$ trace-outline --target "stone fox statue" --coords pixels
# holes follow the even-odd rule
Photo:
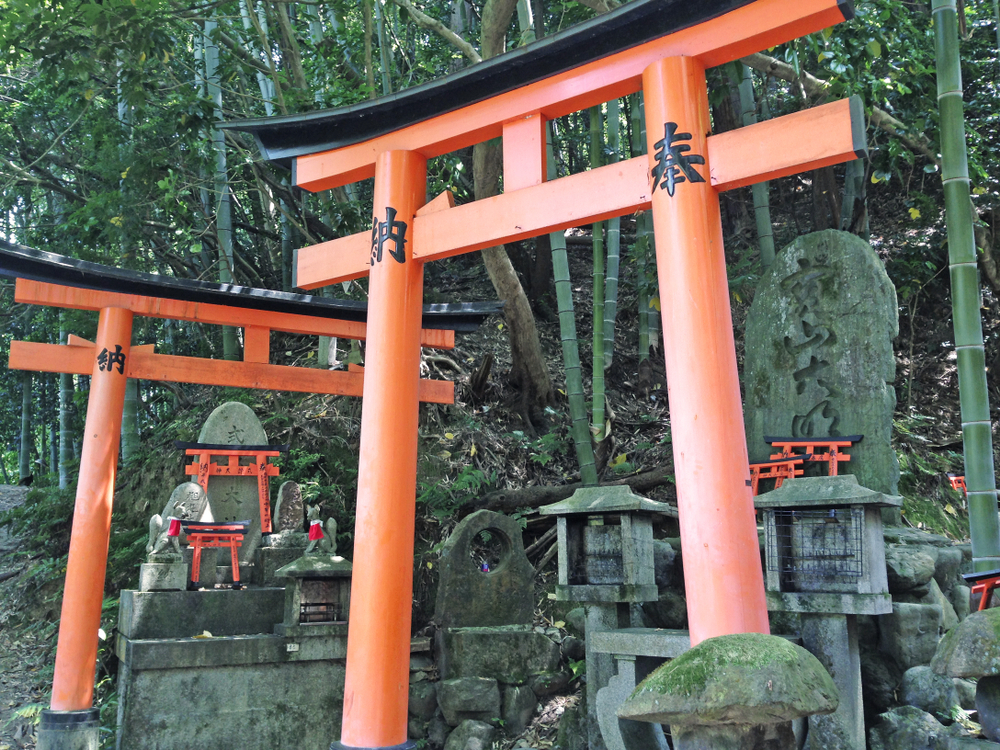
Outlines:
[[[169,536],[170,519],[185,520],[200,520],[207,504],[207,496],[199,484],[192,482],[187,482],[178,486],[172,493],[161,514],[153,516],[149,522],[150,535],[146,550],[149,555],[161,553],[171,544],[176,554],[181,554],[178,535]]]
[[[307,506],[307,518],[309,526],[309,543],[304,554],[312,554],[318,544],[320,551],[332,555],[336,555],[336,542],[337,524],[334,518],[328,518],[325,525],[325,534],[323,530],[324,525],[319,517],[320,507],[318,504],[314,506]]]

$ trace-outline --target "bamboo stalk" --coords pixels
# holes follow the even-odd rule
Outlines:
[[[608,237],[607,266],[605,282],[605,299],[603,328],[604,346],[604,370],[610,369],[613,360],[619,277],[621,233],[620,228],[620,217],[616,216],[608,221]],[[619,161],[620,136],[620,107],[618,98],[608,101],[608,116],[607,120],[609,160],[613,163]]]
[[[646,219],[648,212],[643,212],[637,220],[637,237],[632,249],[636,264],[638,318],[639,362],[649,358],[649,282],[647,270],[647,259],[649,247],[648,235],[643,235],[642,231],[647,225]],[[641,92],[630,97],[630,116],[632,124],[631,153],[633,158],[645,153],[645,135],[641,104]]]
[[[582,373],[565,237],[563,231],[551,233],[550,238],[561,342],[566,380],[566,392],[571,420],[571,433],[580,470],[582,483],[586,486],[595,486],[598,480],[583,388]],[[556,177],[551,123],[547,123],[547,173],[550,180]]]
[[[762,182],[751,185],[755,219],[762,265],[766,269],[772,265],[775,255],[773,233],[769,205],[769,182]],[[739,94],[742,126],[746,126],[757,123],[756,108],[752,77],[749,67],[741,63],[742,77],[738,80],[730,76],[731,84],[735,85]]]
[[[603,234],[604,222],[596,222],[592,225],[593,243],[593,319],[592,424],[591,429],[598,443],[604,438],[605,423],[604,344],[605,263]],[[590,108],[590,153],[591,169],[603,166],[603,129],[601,119],[601,106]]]
[[[932,0],[932,15],[934,24],[938,95],[941,130],[942,178],[944,188],[955,341],[957,357],[965,468],[974,571],[984,571],[1000,567],[1000,523],[998,519],[990,418],[980,306],[980,294],[964,127],[963,99],[956,0]]]

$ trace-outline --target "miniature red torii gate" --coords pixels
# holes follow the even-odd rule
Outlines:
[[[424,262],[649,208],[653,214],[691,644],[719,634],[769,631],[748,466],[718,199],[721,191],[857,158],[865,154],[863,114],[859,100],[841,101],[711,137],[705,69],[840,23],[854,14],[845,0],[637,0],[595,21],[424,87],[346,109],[228,124],[253,133],[265,157],[292,166],[295,185],[314,192],[375,176],[373,230],[296,251],[296,285],[308,289],[369,275],[370,309],[365,390],[383,395],[364,401],[356,515],[354,569],[342,735],[338,748],[381,748],[406,746],[417,423],[417,318]],[[641,90],[644,94],[648,155],[546,183],[545,121]],[[446,193],[425,205],[427,159],[499,136],[503,136],[504,194],[457,207]],[[613,51],[596,43],[616,29],[628,33]],[[588,59],[585,46],[593,41],[599,49]],[[571,64],[560,68],[558,54],[565,53]]]
[[[364,368],[343,372],[269,364],[271,330],[365,340],[368,327],[364,321],[325,316],[348,315],[364,317],[363,309],[332,309],[337,302],[250,288],[238,290],[213,284],[178,282],[145,274],[131,273],[13,245],[0,239],[0,273],[16,276],[15,302],[97,311],[100,315],[94,343],[71,334],[64,345],[11,341],[9,364],[11,369],[91,375],[91,379],[61,614],[50,711],[43,712],[40,744],[47,730],[59,732],[87,729],[96,738],[96,709],[92,708],[99,630],[126,380],[130,378],[238,387],[361,396],[364,390]],[[240,327],[244,330],[244,361],[229,361],[155,354],[153,345],[131,346],[134,315]],[[465,327],[500,308],[495,302],[438,307],[427,314]],[[423,402],[454,403],[454,382],[420,379],[413,394]],[[455,330],[421,329],[421,308],[416,306],[414,332],[423,347],[453,349]],[[158,294],[154,296],[115,291],[135,287]],[[67,286],[37,279],[61,279],[84,286]]]

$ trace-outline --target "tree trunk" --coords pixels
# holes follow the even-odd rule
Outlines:
[[[139,450],[138,399],[138,381],[129,377],[126,383],[125,396],[124,400],[121,431],[121,448],[123,464],[128,463]]]
[[[73,399],[73,375],[64,372],[59,378],[60,387],[59,396],[59,448],[58,465],[59,489],[65,489],[69,484],[69,465],[73,458],[72,443],[71,411]],[[60,342],[65,343],[67,338],[65,331],[60,331]]]
[[[586,484],[580,483],[559,485],[534,486],[511,490],[501,490],[489,493],[462,506],[460,512],[463,516],[482,509],[511,513],[520,508],[536,508],[568,498],[578,489]],[[673,467],[663,467],[622,479],[602,483],[602,486],[618,486],[627,485],[636,493],[645,493],[654,488],[672,482],[674,478]]]
[[[542,353],[534,318],[527,298],[503,246],[482,249],[482,257],[492,283],[500,299],[505,302],[505,312],[512,353],[511,379],[521,389],[523,414],[528,428],[533,429],[534,412],[554,403],[553,389]],[[484,60],[501,53],[517,0],[487,0],[482,13],[481,53]],[[475,145],[473,153],[475,199],[479,200],[497,195],[502,156],[500,144],[495,141]]]
[[[29,370],[21,374],[22,392],[22,408],[19,455],[19,475],[20,481],[24,481],[32,474],[31,467],[31,449],[33,440],[32,429],[32,374]]]
[[[955,0],[933,0],[938,95],[941,129],[942,179],[944,189],[955,341],[957,356],[966,480],[974,570],[983,571],[1000,567],[1000,523],[998,519],[991,427],[980,304],[980,294],[964,129],[963,98]]]
[[[216,206],[216,231],[219,259],[219,281],[224,284],[231,284],[233,280],[234,259],[233,254],[231,200],[229,189],[226,159],[225,134],[220,127],[214,127],[212,133],[212,141],[215,157],[214,186]],[[206,91],[213,104],[215,121],[219,122],[223,119],[221,82],[218,70],[219,53],[217,43],[211,38],[217,27],[217,20],[205,20],[204,35],[204,51]],[[236,328],[231,326],[223,326],[223,350],[225,360],[237,360],[239,356]]]

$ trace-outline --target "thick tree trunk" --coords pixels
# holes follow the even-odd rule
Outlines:
[[[499,298],[505,302],[505,311],[512,352],[511,380],[521,388],[524,416],[532,429],[533,412],[554,404],[553,388],[542,353],[533,315],[525,293],[503,246],[482,249],[482,257],[488,273]],[[486,59],[502,52],[506,33],[518,0],[488,0],[482,11],[481,56]],[[497,194],[503,153],[497,141],[476,145],[473,152],[475,199],[480,200]]]
[[[464,516],[481,509],[486,509],[501,512],[513,512],[522,508],[536,508],[568,498],[578,489],[585,485],[578,483],[550,486],[534,486],[511,490],[501,490],[489,493],[462,506],[459,513]],[[618,480],[602,483],[601,486],[616,486],[627,485],[635,492],[640,494],[673,481],[674,476],[672,467],[664,467]]]
[[[21,378],[22,386],[22,407],[19,458],[19,481],[25,481],[31,474],[31,448],[33,439],[31,426],[32,422],[32,372],[24,371]]]

